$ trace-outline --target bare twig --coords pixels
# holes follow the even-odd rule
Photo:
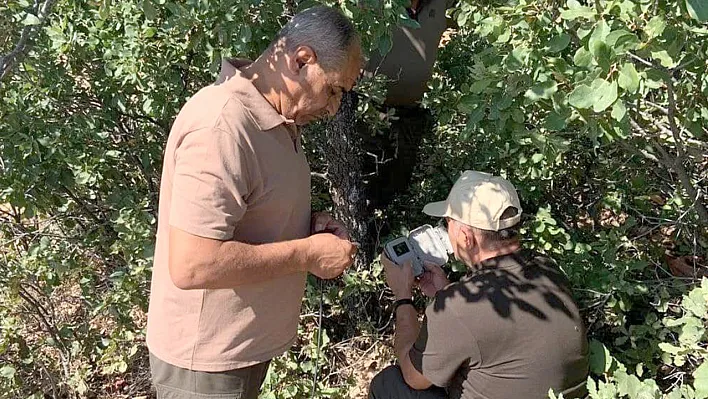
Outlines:
[[[35,25],[27,25],[22,31],[19,39],[13,50],[5,56],[0,57],[0,82],[4,79],[15,64],[23,58],[30,46],[31,37],[45,22],[53,7],[57,0],[45,0],[41,7],[39,4],[39,0],[36,0],[33,10],[39,20],[39,23]]]
[[[665,115],[668,115],[669,113],[668,109],[664,107],[647,100],[644,99],[641,101],[649,105],[658,110]]]
[[[633,154],[650,160],[658,163],[662,163],[661,162],[657,157],[650,153],[644,150],[640,150],[629,144],[624,141],[620,140],[619,142],[622,147]]]
[[[654,68],[657,66],[654,64],[630,52],[626,53],[632,58],[637,61],[647,66]]]
[[[327,173],[325,173],[311,172],[311,176],[319,178],[325,181],[329,181]]]
[[[656,160],[661,164],[674,171],[677,175],[681,184],[691,200],[699,217],[699,222],[704,225],[708,225],[708,210],[703,203],[703,198],[702,193],[695,188],[691,182],[690,177],[687,172],[682,163],[682,157],[673,157],[656,139],[649,139],[653,147],[661,154],[661,158]],[[630,123],[633,128],[648,137],[651,137],[648,132],[630,117]],[[678,142],[676,143],[678,154],[684,154],[683,145]],[[678,136],[678,130],[674,131]],[[674,130],[676,126],[674,122]],[[676,141],[676,136],[673,137]]]
[[[678,157],[677,161],[679,162],[684,159],[685,155],[685,150],[680,136],[678,127],[675,120],[676,108],[675,94],[672,79],[668,79],[667,84],[667,90],[669,105],[668,112],[668,116],[670,129],[674,139],[677,150]]]
[[[169,126],[165,123],[153,117],[146,115],[135,113],[127,113],[117,110],[116,112],[121,116],[129,118],[133,120],[141,120],[149,122],[160,129],[161,133],[164,134],[169,131]]]
[[[47,312],[37,299],[35,299],[21,284],[18,291],[19,296],[29,305],[34,309],[33,315],[37,318],[51,336],[64,350],[59,350],[59,355],[61,359],[61,363],[64,373],[64,378],[70,379],[71,375],[69,367],[69,363],[71,362],[71,354],[67,346],[65,341],[61,336],[55,326],[50,323],[47,317],[49,316]]]

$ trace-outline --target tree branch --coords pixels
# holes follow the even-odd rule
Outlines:
[[[661,154],[661,158],[656,160],[662,165],[674,171],[677,175],[681,184],[688,195],[699,217],[699,223],[703,225],[708,225],[708,210],[703,203],[703,197],[701,192],[694,187],[687,172],[682,163],[680,158],[674,157],[656,140],[652,138],[650,141],[655,149]],[[649,133],[637,123],[634,119],[630,118],[630,123],[633,128],[649,138]],[[679,145],[677,142],[677,150]]]
[[[678,157],[677,161],[680,162],[685,156],[685,151],[679,132],[675,119],[676,107],[675,96],[673,84],[673,79],[669,78],[667,82],[668,102],[669,100],[668,114],[669,124],[671,131],[673,137],[677,148]]]
[[[635,60],[649,67],[656,68],[657,66],[650,62],[630,52],[627,52],[628,56],[629,56]]]
[[[31,36],[42,27],[57,0],[45,0],[41,7],[39,5],[39,0],[36,0],[33,10],[39,20],[39,24],[25,26],[20,35],[20,38],[12,51],[7,55],[0,57],[0,81],[2,81],[9,73],[16,63],[20,61],[24,57],[30,46]]]

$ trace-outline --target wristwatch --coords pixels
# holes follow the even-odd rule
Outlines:
[[[404,305],[410,305],[414,307],[415,309],[415,306],[413,300],[409,298],[404,298],[406,299],[399,299],[394,302],[393,309],[393,311],[394,315],[399,306]]]

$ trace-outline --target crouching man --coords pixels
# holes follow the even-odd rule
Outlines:
[[[388,284],[395,295],[395,350],[399,365],[387,367],[373,379],[370,388],[370,399],[417,398],[487,398],[492,399],[547,398],[549,389],[568,398],[585,396],[588,370],[588,348],[584,326],[564,275],[549,258],[522,248],[517,231],[522,211],[516,190],[508,181],[482,172],[465,171],[453,187],[447,200],[426,205],[423,212],[431,216],[445,218],[455,256],[469,268],[468,274],[458,282],[450,284],[443,270],[435,266],[426,266],[426,271],[417,282],[409,264],[398,266],[381,254]],[[415,284],[434,301],[427,307],[422,326],[411,300]]]

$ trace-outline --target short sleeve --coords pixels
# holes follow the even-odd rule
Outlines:
[[[449,306],[436,310],[434,301],[427,308],[418,338],[409,354],[414,367],[433,384],[440,387],[447,387],[459,368],[466,364],[475,365],[480,363],[480,356],[477,344],[467,328],[462,324],[454,310]],[[441,299],[436,297],[436,301]]]
[[[200,129],[186,135],[175,149],[174,158],[175,165],[173,174],[170,210],[170,225],[198,236],[221,240],[231,240],[237,222],[243,217],[247,207],[244,199],[248,193],[248,161],[246,156],[233,135],[217,129]]]

